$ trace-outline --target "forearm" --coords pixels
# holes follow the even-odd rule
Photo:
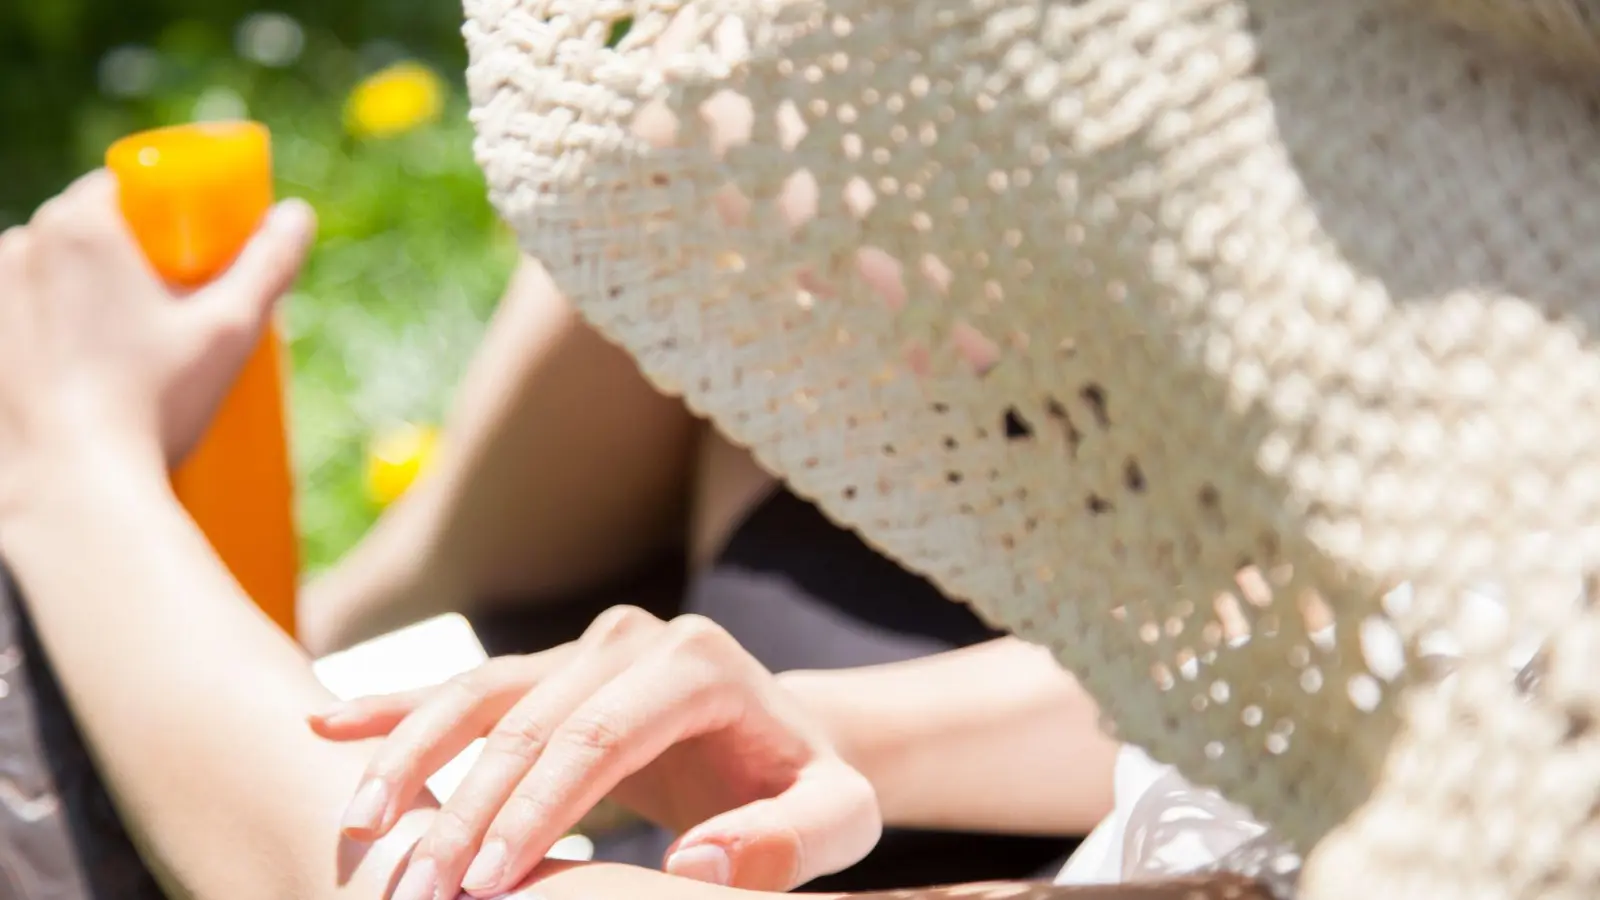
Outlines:
[[[809,900],[1190,900],[1194,898],[1225,897],[1235,900],[1270,900],[1271,896],[1262,886],[1235,876],[1223,874],[1122,885],[1090,886],[1055,886],[1039,883],[1010,882],[896,890],[863,894],[796,894],[780,895],[729,890],[665,876],[654,871],[609,864],[550,863],[534,875],[525,889],[511,895],[504,900],[631,900],[755,900],[759,898],[800,897]]]
[[[46,500],[5,521],[0,540],[39,628],[39,634],[120,808],[156,869],[185,896],[271,900],[374,896],[401,855],[390,842],[364,856],[339,843],[339,816],[359,780],[369,751],[360,745],[330,745],[311,735],[304,715],[333,700],[316,682],[300,650],[251,606],[167,491],[160,478],[129,478],[110,461],[74,466],[53,481]]]
[[[1083,835],[1111,810],[1115,743],[1100,731],[1096,706],[1079,685],[1042,650],[1012,638],[905,663],[849,670],[788,673],[781,678],[828,727],[845,757],[874,783],[888,825],[1015,833]]]

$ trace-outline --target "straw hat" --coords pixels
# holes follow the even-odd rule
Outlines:
[[[1099,700],[1121,737],[1248,809],[1309,856],[1302,896],[1592,897],[1600,881],[1600,620],[1574,588],[1600,556],[1600,251],[1600,4],[1577,0],[638,0],[466,0],[477,147],[494,202],[571,299],[665,390],[679,394],[790,484],[891,556],[1023,637],[1049,645]],[[1423,639],[1449,639],[1459,656],[1447,678],[1413,663]],[[1515,678],[1514,646],[1538,643],[1537,678]],[[1463,594],[1487,583],[1505,599],[1486,617]],[[614,22],[630,15],[632,31],[609,48]],[[1407,582],[1406,603],[1381,599]]]

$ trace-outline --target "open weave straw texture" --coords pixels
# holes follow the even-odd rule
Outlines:
[[[1307,897],[1593,897],[1600,885],[1600,619],[1574,589],[1600,554],[1600,251],[1600,5],[1582,0],[515,0],[466,0],[478,153],[495,203],[570,298],[665,390],[678,393],[792,485],[887,554],[1023,637],[1048,645],[1098,698],[1119,736],[1251,810],[1309,857],[1299,890]],[[1426,636],[1450,636],[1462,655],[1448,678],[1408,663]],[[1503,592],[1506,617],[1467,616],[1462,591],[1487,582]],[[1543,642],[1535,678],[1513,679],[1508,648],[1527,635]],[[664,112],[676,122],[671,141],[645,140],[640,123]],[[708,100],[741,121],[731,139],[708,126]],[[631,15],[635,26],[610,49],[614,22]],[[1406,604],[1381,599],[1402,581],[1412,586]]]

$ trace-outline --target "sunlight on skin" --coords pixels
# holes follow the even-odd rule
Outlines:
[[[709,125],[711,149],[719,155],[750,140],[753,130],[754,112],[748,99],[730,90],[715,92],[699,112]],[[876,247],[864,246],[856,253],[856,273],[889,309],[897,312],[906,306],[909,294],[902,261]],[[999,361],[1002,350],[994,340],[966,322],[956,322],[950,331],[949,346],[975,374],[983,375]],[[818,188],[810,173],[799,169],[786,182],[778,204],[790,226],[800,228],[817,214]],[[658,147],[668,147],[678,140],[679,121],[661,102],[641,108],[633,123],[634,133]],[[748,40],[735,20],[729,19],[713,31],[713,43],[720,55],[731,62],[748,53]],[[692,8],[684,10],[668,27],[657,43],[659,53],[670,53],[683,49],[692,35],[695,14]],[[745,221],[751,202],[730,186],[712,197],[721,218],[732,226]],[[786,104],[776,111],[780,142],[791,148],[805,135],[806,126],[795,108]],[[948,291],[953,274],[942,260],[928,255],[914,268],[928,286],[941,293]],[[848,185],[846,201],[858,216],[865,216],[876,202],[875,192],[859,178]],[[933,372],[932,349],[918,345],[905,348],[906,362],[914,372],[925,378]],[[814,272],[799,273],[796,288],[817,297],[832,297],[837,291]]]
[[[1096,886],[1054,886],[1042,883],[1008,882],[888,891],[866,894],[795,894],[805,900],[1273,900],[1272,895],[1254,882],[1232,875],[1215,875],[1120,885]],[[532,876],[522,887],[496,900],[590,900],[594,895],[592,882],[576,892],[567,890],[562,876],[584,870],[585,875],[593,876],[597,867],[612,870],[620,880],[628,875],[628,866],[584,866],[580,864],[550,863]],[[706,886],[680,882],[686,889],[681,893],[664,884],[653,890],[652,900],[674,900],[705,897]],[[729,890],[728,899],[768,897],[773,895]]]
[[[1268,895],[1247,882],[1228,876],[1139,885],[1099,887],[1057,887],[1041,884],[994,884],[849,895],[848,900],[1267,900]],[[610,895],[604,885],[610,881],[620,897],[659,874],[623,866],[547,861],[519,887],[502,896],[508,900],[578,900]],[[712,146],[720,153],[749,139],[754,117],[748,100],[725,90],[712,98],[701,112],[712,126]],[[856,255],[857,273],[891,310],[903,309],[908,297],[902,261],[868,246]],[[994,341],[966,323],[956,323],[950,336],[951,348],[979,375],[994,365],[1001,351]],[[800,226],[814,216],[818,204],[816,182],[801,171],[789,180],[778,203],[791,225]],[[678,140],[680,121],[660,103],[643,108],[634,121],[635,133],[661,148]],[[650,883],[652,900],[674,900],[707,897],[707,885],[671,880]],[[730,224],[738,224],[749,214],[749,200],[729,188],[714,198],[720,216]],[[947,291],[953,275],[941,260],[929,257],[917,262],[916,270],[934,290]],[[669,27],[656,46],[666,53],[684,45],[692,29],[692,9]],[[715,39],[719,50],[731,58],[746,52],[743,36],[722,28]],[[806,273],[795,287],[822,297],[832,293],[831,287],[813,273]],[[785,143],[799,139],[805,127],[797,115],[779,115]],[[848,198],[863,216],[875,202],[870,190],[863,185]],[[926,348],[907,348],[912,367],[925,375],[930,369]],[[772,895],[728,890],[726,898],[755,898]],[[847,900],[846,895],[805,895],[817,900]]]

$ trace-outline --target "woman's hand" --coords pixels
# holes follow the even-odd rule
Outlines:
[[[85,177],[39,209],[29,224],[0,233],[0,514],[37,479],[39,465],[59,466],[64,459],[82,459],[86,450],[103,458],[160,466],[181,457],[195,442],[254,345],[275,301],[285,292],[301,265],[314,229],[313,216],[303,202],[282,203],[228,273],[201,291],[182,298],[164,285],[146,262],[119,214],[114,177],[101,170]]]
[[[587,812],[608,796],[682,835],[668,852],[665,869],[674,874],[748,889],[785,890],[860,861],[876,843],[882,826],[875,795],[865,778],[845,763],[774,678],[727,633],[707,619],[688,615],[666,623],[636,608],[615,608],[602,615],[580,641],[538,655],[500,658],[439,688],[354,701],[312,720],[317,732],[336,741],[386,736],[346,817],[347,834],[367,840],[385,833],[431,775],[479,737],[488,736],[485,751],[418,846],[392,900],[455,899],[458,885],[478,896],[494,896],[516,885]]]

